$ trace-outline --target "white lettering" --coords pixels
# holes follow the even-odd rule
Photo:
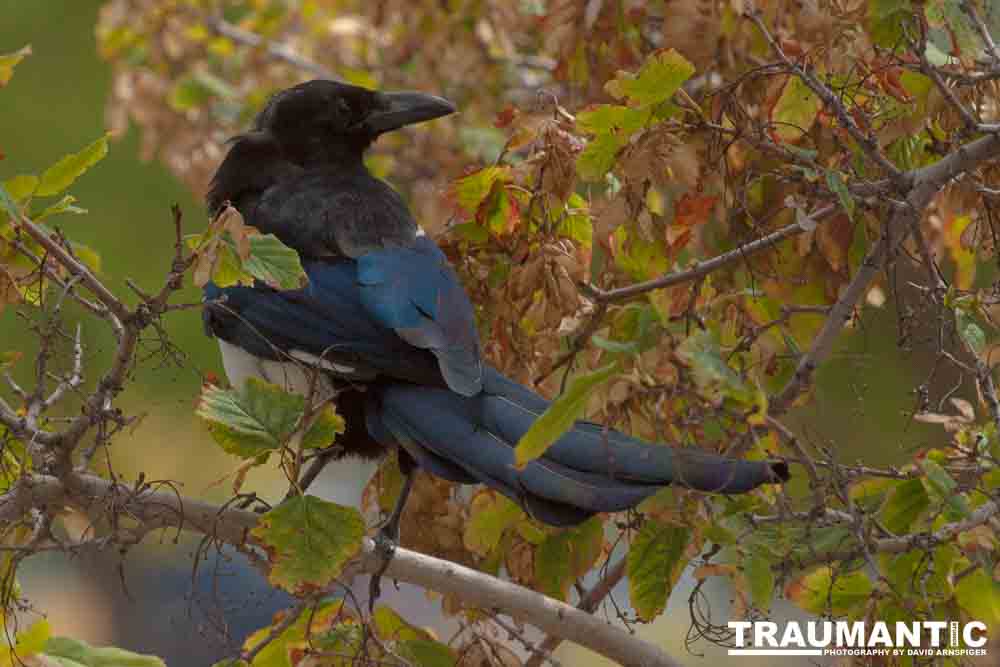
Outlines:
[[[744,647],[746,642],[745,631],[753,625],[750,621],[731,621],[727,623],[728,628],[735,631],[736,635],[735,639],[737,647]]]
[[[865,626],[863,622],[857,622],[849,623],[845,621],[838,621],[836,624],[836,644],[839,646],[864,646],[864,634]]]
[[[920,647],[920,622],[914,622],[910,624],[903,622],[896,622],[896,646],[908,645],[910,647]]]
[[[807,626],[808,640],[810,646],[820,648],[828,646],[832,640],[832,623],[828,621],[820,623],[810,621]],[[823,634],[822,639],[818,638],[816,630],[820,624],[823,629]]]
[[[930,631],[932,636],[931,641],[931,645],[936,648],[941,646],[942,636],[943,631],[947,628],[948,623],[943,621],[924,621],[924,627]]]
[[[793,621],[786,624],[785,631],[782,637],[780,645],[783,649],[790,646],[805,648],[806,644],[800,627],[798,623]]]
[[[986,631],[987,629],[984,623],[977,621],[972,621],[965,625],[963,629],[963,642],[970,647],[977,648],[981,647],[987,643]],[[975,630],[981,633],[977,639],[973,637],[973,630]]]
[[[881,621],[875,623],[874,627],[867,643],[868,647],[879,645],[886,647],[891,647],[893,642],[887,627],[885,623]]]
[[[755,646],[762,646],[766,638],[767,644],[772,648],[778,647],[776,638],[778,627],[776,623],[768,621],[763,621],[755,624],[754,627],[755,634],[754,641]]]

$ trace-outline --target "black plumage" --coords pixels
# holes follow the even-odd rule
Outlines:
[[[419,229],[399,195],[364,169],[363,152],[383,132],[450,113],[454,108],[441,98],[413,93],[387,94],[327,81],[311,81],[278,94],[260,114],[252,130],[235,139],[212,184],[208,200],[213,212],[230,200],[250,225],[274,234],[301,254],[310,283],[300,290],[277,291],[264,286],[206,289],[206,325],[211,334],[260,360],[309,359],[345,391],[337,400],[349,428],[340,443],[352,455],[379,456],[389,447],[400,447],[403,463],[461,483],[485,483],[512,498],[534,516],[553,525],[571,525],[599,512],[630,508],[665,484],[678,483],[699,490],[738,493],[789,477],[785,463],[735,460],[695,450],[645,443],[599,425],[579,422],[539,459],[520,469],[513,466],[513,447],[549,402],[482,363],[472,306],[441,251]]]

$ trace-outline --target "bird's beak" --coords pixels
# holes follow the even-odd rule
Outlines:
[[[376,134],[392,131],[401,127],[438,118],[456,112],[456,107],[446,99],[428,94],[413,92],[394,92],[392,93],[379,93],[379,106],[369,114],[363,123],[364,127]]]

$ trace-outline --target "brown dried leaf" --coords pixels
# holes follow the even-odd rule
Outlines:
[[[815,233],[815,241],[821,253],[833,271],[844,274],[848,269],[848,254],[854,235],[854,227],[846,214],[840,214],[817,227]]]

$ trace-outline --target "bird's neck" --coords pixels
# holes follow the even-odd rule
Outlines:
[[[311,137],[302,142],[290,142],[282,146],[286,156],[296,163],[308,169],[335,167],[339,170],[348,171],[356,171],[365,170],[363,159],[364,153],[370,143],[361,139],[349,140],[331,140],[323,138]]]

